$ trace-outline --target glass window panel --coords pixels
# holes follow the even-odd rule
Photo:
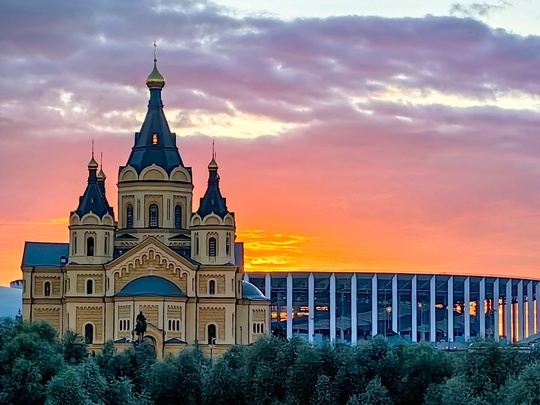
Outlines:
[[[448,282],[449,276],[436,276],[436,293],[435,302],[436,324],[436,341],[439,342],[443,341],[446,342],[448,341]]]
[[[308,330],[309,313],[308,290],[308,278],[309,274],[305,273],[293,274],[293,333],[307,340],[309,339]]]
[[[330,340],[330,318],[329,305],[330,297],[329,293],[330,287],[330,274],[319,274],[315,276],[315,304],[314,323],[315,335],[313,340],[315,345],[322,343],[323,340]]]
[[[418,276],[418,306],[417,310],[418,318],[418,341],[429,341],[430,339],[429,332],[430,334],[430,284],[431,276]]]
[[[393,308],[392,297],[392,275],[378,275],[378,285],[377,283],[378,291],[378,333],[386,336],[393,333],[392,328],[392,312]]]
[[[454,279],[454,306],[453,310],[454,320],[454,342],[465,342],[464,317],[464,289],[465,277],[455,276]]]
[[[336,274],[336,341],[339,343],[351,343],[351,274]]]
[[[369,274],[357,274],[357,332],[358,340],[363,340],[371,338],[371,334],[372,328],[371,324],[372,318],[372,279],[373,275]]]
[[[412,313],[411,309],[412,305],[411,301],[412,287],[412,275],[398,275],[398,296],[399,304],[397,309],[398,311],[398,326],[399,334],[408,341],[412,341],[412,336],[411,332],[412,328]]]

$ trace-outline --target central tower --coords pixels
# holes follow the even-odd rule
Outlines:
[[[126,165],[119,168],[118,189],[118,200],[119,208],[116,247],[120,254],[150,236],[154,237],[184,256],[188,256],[190,252],[190,239],[189,223],[192,211],[192,194],[193,188],[191,168],[184,166],[176,144],[176,134],[171,132],[163,111],[162,90],[165,85],[165,80],[158,70],[154,58],[154,67],[146,82],[150,95],[147,114],[139,132],[135,133],[134,145]]]

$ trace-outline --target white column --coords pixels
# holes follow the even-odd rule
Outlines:
[[[453,294],[454,290],[454,279],[451,275],[447,283],[448,294],[448,298],[447,319],[448,319],[447,326],[447,338],[449,342],[454,340],[454,318],[453,314],[454,300]]]
[[[485,304],[486,293],[485,288],[485,277],[482,277],[479,284],[479,297],[477,307],[477,319],[479,320],[480,334],[481,338],[485,339],[486,335],[486,327]]]
[[[525,335],[525,309],[524,304],[523,283],[523,279],[518,282],[518,320],[518,336],[516,337],[516,341],[522,340]]]
[[[499,284],[499,280],[498,278],[494,280],[493,289],[493,329],[494,337],[495,341],[499,342],[499,336],[500,332],[499,327],[499,319],[500,315],[499,308],[500,293]]]
[[[266,274],[265,279],[265,296],[270,299],[271,299],[271,278],[270,274]]]
[[[540,328],[540,283],[539,281],[536,285],[536,298],[535,302],[536,318],[536,326],[535,333],[538,333]]]
[[[265,276],[265,289],[264,293],[267,298],[271,300],[271,278],[270,274],[267,273]],[[268,323],[269,326],[270,324],[270,331],[271,333],[272,319],[272,310],[270,310],[267,317]],[[279,324],[279,313],[277,313],[277,321]],[[248,332],[249,334],[249,329]]]
[[[528,314],[527,325],[528,325],[526,337],[532,336],[534,333],[534,312],[533,289],[533,283],[532,281],[528,281],[527,286],[527,308]]]
[[[437,276],[433,275],[430,280],[430,341],[435,343],[436,339],[436,283],[436,277]]]
[[[287,322],[286,324],[287,338],[291,340],[293,333],[292,306],[293,300],[293,280],[292,275],[290,272],[287,277],[287,297],[286,301],[287,303]]]
[[[378,285],[377,274],[374,274],[372,278],[372,333],[372,337],[373,337],[378,334]]]
[[[465,340],[466,342],[470,340],[470,277],[466,277],[464,284],[464,328]]]
[[[399,333],[398,328],[398,314],[399,309],[398,286],[398,278],[397,274],[395,274],[392,279],[392,329],[395,333]]]
[[[513,343],[513,337],[512,339],[513,334],[512,313],[512,281],[511,279],[507,281],[506,285],[505,314],[505,332],[507,339],[507,343]]]
[[[308,309],[309,313],[308,322],[308,338],[310,343],[313,343],[315,330],[314,328],[315,312],[315,282],[313,273],[310,273],[308,279]]]
[[[334,342],[336,338],[336,280],[335,275],[333,272],[330,278],[330,309],[329,307],[330,313],[330,342]]]
[[[417,288],[417,275],[414,275],[411,281],[411,315],[412,319],[411,334],[411,339],[413,342],[417,342],[418,330],[418,311]]]
[[[351,343],[356,346],[358,338],[357,333],[357,323],[358,319],[357,312],[357,278],[354,272],[351,278]]]

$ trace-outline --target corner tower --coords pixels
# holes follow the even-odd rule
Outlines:
[[[121,251],[126,250],[150,236],[154,237],[175,250],[189,253],[190,236],[189,225],[192,209],[192,181],[191,168],[184,165],[176,144],[176,134],[171,132],[163,110],[162,91],[166,81],[157,68],[157,62],[154,58],[154,67],[146,81],[150,94],[147,114],[139,132],[135,133],[134,145],[126,165],[120,168],[118,183],[118,203],[119,207],[118,224],[118,234],[115,247]]]
[[[84,193],[79,199],[79,204],[77,210],[71,212],[69,226],[70,233],[69,254],[69,262],[76,264],[101,264],[109,262],[113,258],[115,225],[113,208],[109,204],[105,195],[105,174],[101,171],[97,174],[98,165],[93,156],[88,165],[88,182]]]
[[[208,184],[206,192],[200,201],[200,207],[191,219],[192,239],[192,248],[191,250],[193,259],[204,265],[209,264],[215,264],[219,265],[230,264],[235,264],[235,254],[234,250],[235,232],[235,220],[234,213],[230,212],[227,207],[226,200],[221,194],[219,184],[220,178],[218,172],[218,166],[214,156],[208,166],[209,173]]]

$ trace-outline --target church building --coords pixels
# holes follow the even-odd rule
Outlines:
[[[23,318],[28,321],[46,320],[57,329],[60,335],[70,329],[84,336],[90,350],[99,350],[106,341],[112,340],[120,350],[136,342],[135,329],[138,318],[146,322],[145,339],[154,345],[158,356],[178,352],[187,345],[196,345],[206,352],[222,353],[234,344],[250,344],[269,331],[269,300],[253,285],[243,280],[243,244],[236,242],[235,214],[229,210],[219,187],[218,165],[214,155],[208,167],[208,183],[206,191],[198,206],[193,207],[192,169],[184,165],[176,144],[176,135],[171,132],[163,111],[162,94],[165,80],[158,70],[154,59],[154,68],[146,82],[150,95],[147,114],[139,132],[135,133],[134,145],[125,166],[118,168],[118,218],[108,201],[105,184],[106,177],[93,156],[89,163],[87,184],[75,210],[69,215],[69,243],[26,242],[22,262],[24,281],[23,304]]]

